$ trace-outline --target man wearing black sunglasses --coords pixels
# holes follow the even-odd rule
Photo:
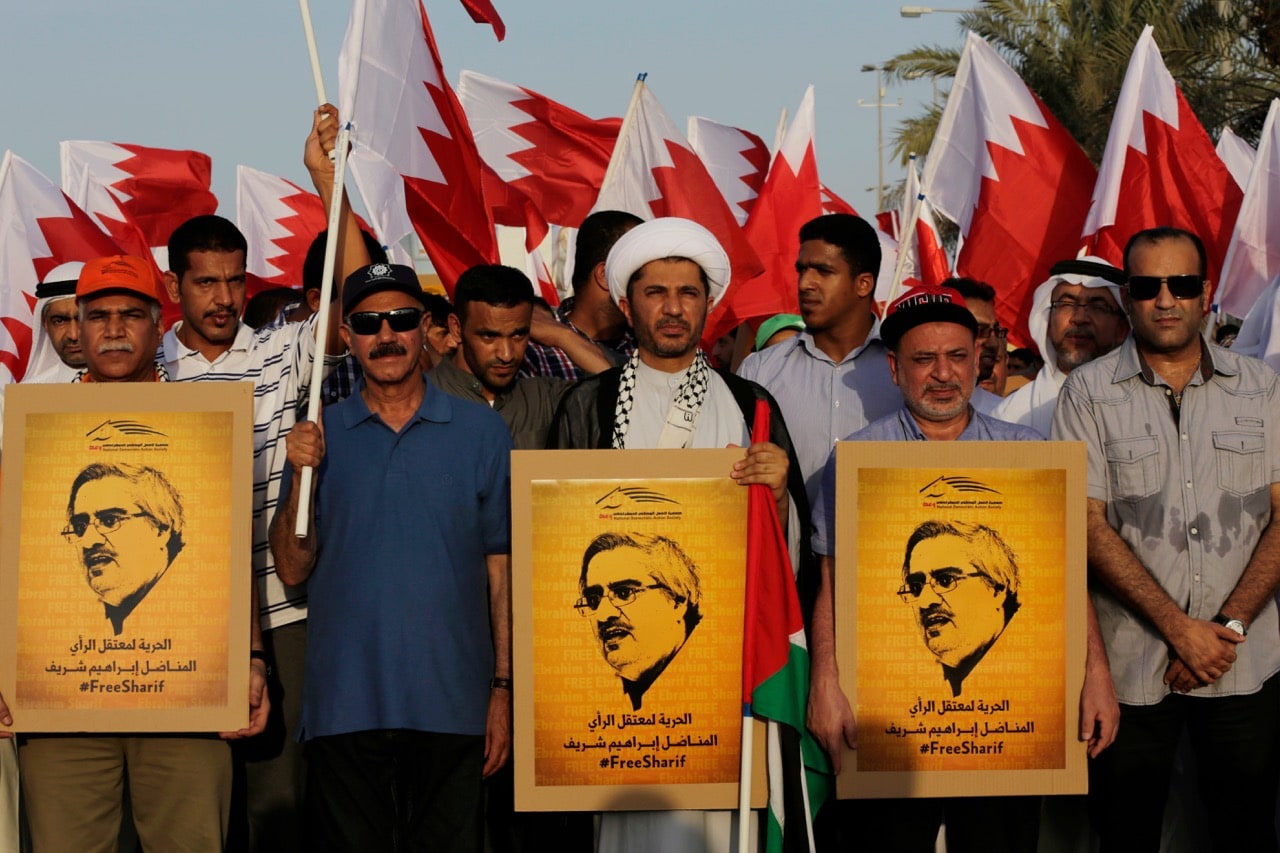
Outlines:
[[[422,291],[414,270],[402,265],[373,264],[356,271],[344,282],[342,339],[359,363],[365,378],[357,393],[325,410],[321,424],[298,422],[286,438],[288,461],[270,540],[280,578],[285,584],[309,583],[309,613],[302,729],[308,761],[305,806],[309,835],[305,849],[417,849],[480,850],[481,781],[504,765],[510,753],[509,470],[510,439],[503,421],[485,405],[458,399],[428,385],[417,363],[424,341]],[[295,535],[302,467],[316,468],[306,539]]]
[[[1262,362],[1209,344],[1200,331],[1209,307],[1205,249],[1197,235],[1169,227],[1135,233],[1125,248],[1125,302],[1133,332],[1120,348],[1071,372],[1064,385],[1052,426],[1055,438],[1086,441],[1089,452],[1087,521],[1091,588],[1121,708],[1119,735],[1112,748],[1090,764],[1090,813],[1105,850],[1156,850],[1175,751],[1184,730],[1189,733],[1215,848],[1275,851],[1274,811],[1280,767],[1280,727],[1275,709],[1280,697],[1280,631],[1274,594],[1280,579],[1280,529],[1271,523],[1280,506],[1280,466],[1274,429],[1280,421],[1280,377]]]

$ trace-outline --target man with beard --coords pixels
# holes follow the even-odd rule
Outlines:
[[[1280,768],[1280,646],[1275,593],[1280,580],[1280,466],[1275,429],[1280,422],[1280,378],[1263,362],[1209,344],[1201,330],[1209,308],[1206,251],[1198,235],[1164,226],[1136,233],[1126,245],[1124,304],[1133,332],[1117,349],[1072,371],[1063,385],[1053,423],[1054,438],[1085,441],[1088,450],[1087,523],[1091,593],[1115,675],[1121,715],[1120,736],[1101,760],[1090,763],[1090,812],[1104,850],[1149,850],[1158,848],[1175,752],[1184,733],[1189,736],[1214,849],[1276,851],[1275,806]]]
[[[505,420],[517,449],[543,449],[546,445],[546,437],[561,397],[572,383],[567,380],[517,375],[528,348],[535,339],[566,353],[590,375],[610,367],[599,347],[563,324],[539,318],[535,310],[532,284],[523,272],[505,265],[483,265],[470,268],[459,277],[454,294],[454,313],[448,317],[450,334],[461,343],[451,359],[445,359],[427,374],[429,379],[448,394],[488,404]]]
[[[986,416],[970,405],[980,365],[977,338],[979,323],[958,292],[948,287],[919,287],[907,292],[888,307],[880,335],[890,349],[889,364],[892,379],[901,391],[902,408],[847,437],[851,441],[1004,441],[1043,440],[1034,430]],[[1040,799],[1033,797],[993,797],[960,799],[857,801],[841,812],[845,842],[875,826],[888,850],[932,852],[940,824],[946,823],[947,849],[956,853],[967,851],[1029,853],[1037,848]],[[811,696],[810,727],[839,771],[842,746],[856,747],[856,728],[851,706],[838,685],[839,669],[835,656],[834,612],[814,621],[831,632],[813,638],[813,668],[828,685],[824,695],[837,697],[834,706],[816,710]],[[1118,710],[1093,612],[1089,609],[1085,684],[1081,696],[1081,740],[1087,741],[1090,755],[1096,755],[1114,739]],[[943,663],[958,670],[943,676],[963,675],[958,671],[980,659],[979,646],[993,641],[1008,620],[1001,594],[1014,591],[1012,582],[993,569],[988,580],[971,578],[962,594],[988,604],[988,631],[976,630],[972,639],[949,638],[937,646],[955,644],[956,657],[948,651]],[[824,471],[822,488],[814,513],[813,550],[820,556],[824,576],[833,576],[837,530],[834,503],[836,480],[834,449]],[[950,570],[914,584],[904,566],[904,598],[931,595],[949,586]],[[949,692],[956,688],[948,677]]]
[[[231,807],[232,762],[229,746],[217,737],[194,735],[115,734],[111,735],[28,735],[18,747],[23,793],[34,850],[114,850],[119,835],[127,780],[134,824],[142,846],[149,850],[221,850],[226,845]],[[87,579],[111,610],[116,600],[125,606],[129,590],[138,590],[163,572],[181,545],[181,517],[164,504],[176,503],[158,493],[152,501],[147,487],[127,482],[140,466],[118,466],[121,478],[104,465],[82,473],[70,502],[66,536],[85,549]],[[112,256],[85,263],[76,288],[86,366],[76,382],[155,382],[169,379],[154,357],[160,340],[159,288],[150,262],[131,256]],[[269,707],[260,638],[256,624],[251,624],[250,727],[222,737],[247,738],[264,730]],[[101,487],[105,478],[122,482],[110,501]],[[14,722],[0,697],[0,725],[9,726]],[[131,496],[125,504],[119,501],[121,490]]]
[[[510,752],[509,459],[511,443],[502,420],[485,405],[460,400],[428,385],[417,363],[423,344],[423,306],[417,274],[405,265],[374,264],[353,273],[344,286],[342,338],[360,364],[365,380],[355,395],[324,410],[322,425],[301,421],[289,432],[281,504],[271,526],[271,545],[282,582],[309,585],[308,643],[301,731],[307,754],[306,814],[309,833],[306,850],[481,850],[481,782],[504,765]],[[315,468],[306,538],[296,536],[302,467]]]
[[[1072,370],[1109,352],[1119,345],[1128,332],[1128,323],[1120,306],[1120,287],[1124,282],[1124,272],[1096,257],[1084,257],[1059,262],[1052,267],[1049,279],[1038,287],[1034,295],[1028,323],[1031,335],[1044,359],[1044,366],[1032,381],[1003,400],[992,413],[995,417],[1029,426],[1045,435],[1049,434],[1059,391],[1066,377]]]
[[[727,287],[730,269],[728,256],[712,234],[698,223],[678,218],[659,218],[637,226],[617,240],[604,266],[610,294],[635,331],[638,350],[624,365],[577,383],[563,399],[549,438],[550,447],[583,449],[706,448],[750,445],[729,474],[741,484],[768,484],[784,520],[792,509],[807,511],[807,500],[782,415],[768,393],[755,383],[712,369],[698,346],[708,313]],[[669,811],[602,814],[598,849],[604,853],[728,849],[733,820],[728,812]],[[750,427],[758,400],[770,405],[771,442],[750,443]],[[798,516],[791,516],[787,528],[794,537],[800,527]],[[808,566],[808,560],[800,557],[796,565]]]

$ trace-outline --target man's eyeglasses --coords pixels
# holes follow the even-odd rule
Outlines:
[[[602,602],[607,599],[615,608],[621,609],[632,603],[644,592],[654,589],[662,589],[670,593],[670,588],[663,584],[656,583],[647,585],[622,584],[607,588],[595,588],[584,591],[581,597],[575,602],[574,606],[582,617],[589,617],[595,614]],[[673,596],[678,603],[682,598]]]
[[[992,324],[979,323],[977,326],[976,339],[979,341],[984,341],[994,336],[1002,340],[1007,338],[1009,330],[1003,327],[998,323]]]
[[[1196,273],[1170,276],[1129,276],[1127,286],[1130,298],[1136,301],[1148,301],[1156,298],[1159,294],[1162,284],[1167,284],[1171,295],[1178,299],[1188,300],[1200,297],[1204,289],[1204,278]]]
[[[1097,299],[1081,302],[1069,299],[1060,299],[1050,303],[1050,312],[1071,316],[1078,310],[1082,310],[1092,319],[1099,320],[1122,313],[1119,309],[1108,304],[1105,300]]]
[[[91,524],[103,536],[113,533],[121,527],[125,521],[135,518],[143,517],[155,520],[153,516],[146,512],[126,513],[111,511],[103,511],[91,515],[87,513],[79,513],[71,516],[66,527],[61,532],[62,536],[71,544],[76,544],[86,535]]]
[[[346,319],[346,324],[354,334],[365,336],[378,334],[382,328],[383,320],[387,322],[393,332],[401,333],[411,331],[422,323],[422,309],[407,307],[383,312],[358,312],[350,314]]]
[[[896,592],[906,604],[912,604],[922,595],[926,584],[940,597],[952,591],[964,580],[971,577],[981,577],[987,580],[998,593],[1005,586],[995,583],[987,574],[980,572],[961,573],[954,571],[937,571],[931,574],[917,573],[906,576],[903,586]]]

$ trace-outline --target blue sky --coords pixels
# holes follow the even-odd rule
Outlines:
[[[787,4],[765,0],[650,0],[644,3],[593,0],[494,0],[508,27],[504,43],[470,20],[457,0],[428,0],[426,6],[451,82],[464,67],[542,92],[591,116],[621,115],[636,74],[645,71],[652,90],[680,127],[692,113],[752,130],[771,143],[781,108],[794,111],[808,83],[816,86],[819,166],[824,182],[866,214],[873,210],[876,175],[876,110],[857,106],[858,99],[875,102],[875,75],[858,70],[923,42],[959,46],[963,40],[953,13],[903,19],[897,2],[797,0]],[[220,212],[234,217],[234,169],[238,162],[304,183],[301,152],[315,98],[297,3],[292,0],[48,0],[13,5],[6,10],[0,57],[0,149],[10,148],[58,182],[58,141],[88,139],[200,150],[212,155]],[[330,100],[337,99],[337,56],[351,5],[344,0],[310,0]],[[886,148],[890,128],[932,98],[926,82],[888,88],[887,100],[903,99],[903,107],[885,108]],[[901,168],[886,160],[886,182],[902,178]]]

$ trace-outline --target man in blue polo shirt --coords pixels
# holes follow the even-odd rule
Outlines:
[[[416,361],[423,345],[423,303],[416,275],[407,266],[375,264],[354,272],[344,284],[342,338],[361,365],[365,380],[358,393],[324,411],[323,429],[310,422],[297,423],[286,438],[288,463],[270,539],[279,577],[287,584],[309,583],[309,622],[301,732],[309,759],[304,811],[309,829],[308,850],[480,850],[481,780],[504,765],[510,752],[509,458],[511,442],[501,417],[483,405],[452,397],[427,385]],[[302,466],[316,467],[306,538],[295,536]]]

